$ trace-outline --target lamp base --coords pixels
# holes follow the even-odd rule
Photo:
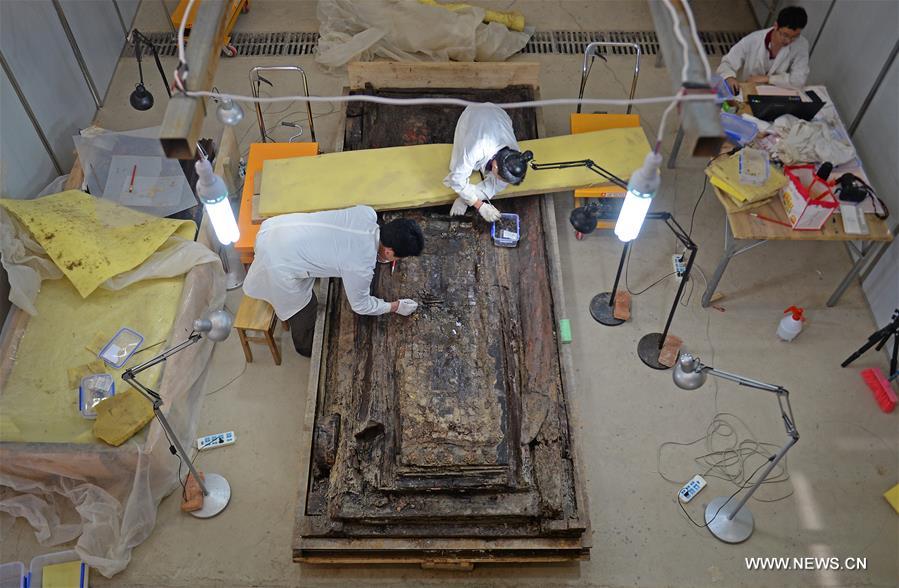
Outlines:
[[[659,362],[659,358],[661,349],[660,343],[662,340],[662,333],[651,333],[644,336],[639,340],[637,352],[639,357],[642,362],[653,369],[662,370],[670,369],[670,367]]]
[[[590,304],[589,308],[591,316],[599,323],[608,326],[618,326],[626,321],[614,317],[614,306],[610,306],[609,302],[611,298],[611,292],[603,292],[593,297]]]
[[[229,483],[223,476],[213,473],[206,473],[203,481],[209,495],[204,496],[203,507],[198,510],[189,513],[198,518],[209,518],[214,516],[221,512],[228,505],[231,495],[231,491]]]
[[[734,544],[746,541],[754,531],[754,518],[748,507],[744,505],[732,518],[728,518],[739,504],[736,500],[728,503],[729,497],[722,496],[714,499],[707,505],[705,512],[705,519],[708,529],[715,537],[724,542]]]

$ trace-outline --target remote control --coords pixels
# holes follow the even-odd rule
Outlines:
[[[700,475],[696,475],[679,491],[678,495],[681,502],[687,503],[691,501],[707,484],[704,478]]]
[[[200,450],[219,447],[232,444],[235,442],[235,435],[233,431],[229,431],[229,432],[204,436],[197,439],[197,448]]]

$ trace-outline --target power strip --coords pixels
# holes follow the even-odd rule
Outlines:
[[[679,492],[678,496],[681,502],[686,503],[690,502],[707,484],[705,479],[700,475],[697,474],[689,481],[682,488]]]
[[[683,277],[686,271],[686,265],[684,262],[684,254],[672,254],[672,263],[673,271],[677,280],[680,281]]]
[[[205,436],[197,439],[197,446],[198,450],[202,450],[220,447],[232,444],[235,442],[236,438],[233,431],[210,435]]]

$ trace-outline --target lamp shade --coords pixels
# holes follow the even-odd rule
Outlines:
[[[235,126],[243,120],[244,113],[239,104],[230,99],[223,99],[217,109],[217,118],[224,124],[230,126]]]
[[[205,333],[210,340],[217,342],[224,341],[230,334],[234,318],[227,310],[217,310],[208,314],[205,318],[194,321],[194,330],[198,332]]]
[[[197,195],[203,203],[218,240],[225,246],[237,241],[240,236],[239,228],[229,201],[227,188],[222,178],[214,174],[210,162],[205,158],[200,158],[195,165],[198,176],[196,187]]]
[[[153,96],[145,87],[143,83],[138,83],[135,88],[135,89],[130,95],[129,101],[133,108],[140,111],[145,111],[149,109],[153,106],[154,102]]]
[[[680,388],[688,390],[693,390],[697,389],[703,385],[707,378],[707,374],[703,370],[699,359],[688,353],[682,353],[678,359],[673,371],[673,382]]]
[[[658,190],[660,183],[659,169],[661,162],[661,155],[652,151],[646,155],[643,166],[633,174],[629,183],[627,193],[614,229],[616,235],[622,242],[630,242],[638,236],[653,198]]]

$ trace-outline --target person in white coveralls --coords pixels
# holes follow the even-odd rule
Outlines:
[[[453,146],[448,175],[444,179],[443,184],[459,194],[450,211],[450,215],[463,215],[472,205],[487,222],[494,222],[500,219],[500,212],[489,201],[510,184],[518,185],[524,180],[529,162],[533,157],[532,151],[520,152],[514,133],[511,119],[503,109],[494,104],[486,103],[467,107],[460,116],[455,129]],[[470,183],[470,177],[475,171],[481,175],[482,181],[475,184]]]
[[[255,242],[255,257],[242,286],[246,295],[269,302],[279,319],[289,323],[294,345],[298,353],[307,357],[311,355],[317,304],[313,289],[315,278],[340,277],[353,312],[362,315],[379,315],[392,312],[404,316],[411,315],[419,305],[412,299],[403,299],[387,302],[370,294],[376,263],[389,263],[399,258],[421,255],[425,239],[417,222],[400,217],[379,227],[375,210],[366,206],[356,206],[351,208],[321,212],[287,214],[267,219],[262,223]]]

